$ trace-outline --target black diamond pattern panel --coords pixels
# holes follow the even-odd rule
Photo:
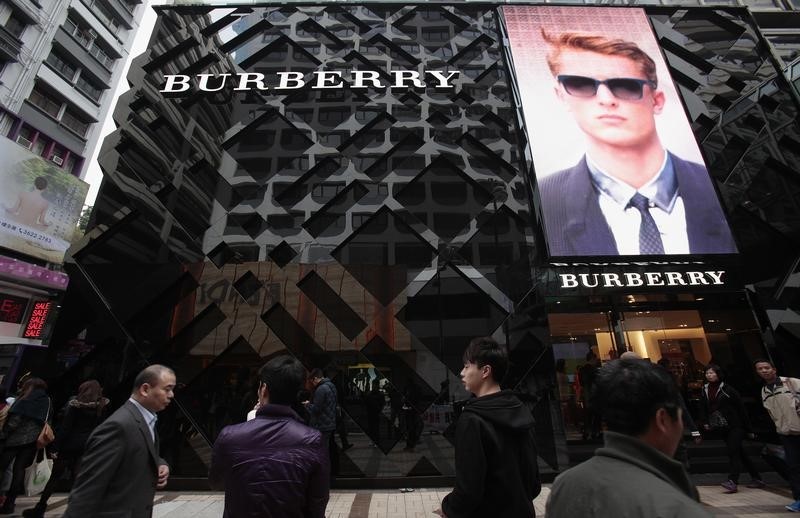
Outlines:
[[[395,198],[407,208],[418,207],[430,201],[434,201],[437,207],[448,208],[449,210],[436,211],[431,215],[429,226],[442,240],[449,241],[468,226],[474,218],[492,198],[490,194],[445,158],[439,158],[398,192]]]
[[[382,304],[386,306],[406,288],[414,272],[429,266],[434,256],[435,250],[411,229],[408,225],[398,218],[388,208],[382,208],[368,219],[341,245],[330,254]]]
[[[507,312],[487,294],[456,269],[449,265],[438,272],[418,293],[408,298],[407,303],[397,315],[398,320],[435,355],[449,368],[452,374],[457,375],[463,367],[462,352],[473,337],[491,335],[495,332],[506,317]]]
[[[352,341],[367,325],[359,315],[351,308],[347,304],[316,272],[310,271],[297,285],[311,300],[337,327],[345,335]]]

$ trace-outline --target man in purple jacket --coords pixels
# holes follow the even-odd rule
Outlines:
[[[305,369],[299,361],[292,357],[283,355],[271,360],[260,369],[259,406],[255,419],[223,428],[214,445],[209,478],[212,488],[225,491],[225,503],[224,518],[310,518],[323,517],[329,497],[329,460],[320,432],[303,424],[299,417],[290,407],[296,400],[305,380]]]

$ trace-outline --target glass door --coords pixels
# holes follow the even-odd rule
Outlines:
[[[589,397],[596,371],[602,362],[618,357],[618,346],[611,312],[604,311],[594,312],[550,313],[548,319],[556,370],[557,395],[562,415],[565,435],[568,441],[585,440],[599,437],[600,429],[600,420],[591,410]]]

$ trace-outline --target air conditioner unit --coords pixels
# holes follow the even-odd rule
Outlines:
[[[90,28],[86,30],[87,35],[92,39],[96,39],[98,36],[98,34],[94,29]]]
[[[25,138],[19,135],[16,139],[16,143],[20,144],[21,145],[27,149],[30,149],[32,142]]]
[[[64,161],[65,160],[61,157],[55,155],[51,157],[51,161],[60,166],[62,166]]]

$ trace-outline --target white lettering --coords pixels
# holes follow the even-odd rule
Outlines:
[[[722,275],[726,272],[722,271],[707,271],[706,274],[713,279],[713,284],[717,285],[721,285],[725,283],[722,280]]]
[[[573,288],[578,287],[578,282],[575,274],[558,274],[561,279],[562,288]]]
[[[707,285],[708,283],[704,277],[703,272],[690,271],[686,273],[689,278],[689,285]]]
[[[317,71],[313,73],[317,76],[317,81],[313,88],[318,89],[331,89],[343,86],[342,73],[338,71]]]
[[[626,279],[627,286],[633,286],[631,287],[639,286],[643,286],[644,282],[641,275],[639,273],[627,272],[624,275]]]
[[[222,90],[225,86],[227,79],[231,74],[222,74],[215,76],[220,79],[220,83],[218,87],[213,89],[208,87],[208,83],[210,78],[215,77],[213,74],[198,74],[199,81],[198,82],[198,87],[200,91],[214,92]]]
[[[662,274],[659,272],[645,272],[645,276],[647,285],[654,286],[663,286],[664,284],[662,278]]]
[[[189,82],[190,78],[188,75],[165,75],[166,83],[163,89],[160,90],[160,92],[170,93],[174,93],[186,91],[190,88]],[[177,89],[175,88],[176,84],[179,88]]]
[[[682,274],[678,272],[665,272],[667,280],[667,284],[671,286],[678,285],[686,285],[686,283],[683,279]]]
[[[619,275],[615,273],[603,273],[602,275],[603,279],[603,283],[604,287],[609,287],[614,286],[623,287],[623,285],[619,279]]]
[[[392,85],[392,88],[401,88],[408,87],[404,84],[406,80],[412,81],[413,87],[422,88],[426,85],[420,80],[420,75],[418,71],[402,70],[391,71],[395,78],[394,85]]]
[[[579,274],[580,279],[583,286],[592,288],[599,286],[599,275],[597,274]],[[589,276],[591,275],[594,280],[593,284],[589,284]]]
[[[351,72],[354,82],[352,87],[353,89],[368,88],[364,85],[364,81],[369,81],[373,87],[380,88],[383,86],[379,79],[379,73],[376,71],[369,71],[353,70]]]
[[[460,73],[457,71],[453,71],[445,76],[443,72],[439,71],[429,71],[428,73],[439,81],[438,88],[452,88],[455,86],[447,83],[451,77],[457,77]]]
[[[305,84],[303,78],[303,74],[300,72],[277,72],[280,79],[277,89],[297,89],[302,88]],[[294,83],[290,86],[290,82]]]
[[[239,81],[238,86],[233,90],[238,91],[243,91],[252,89],[265,90],[269,89],[264,83],[265,74],[259,73],[241,73],[239,76]],[[247,87],[251,83],[256,85],[253,87]]]

